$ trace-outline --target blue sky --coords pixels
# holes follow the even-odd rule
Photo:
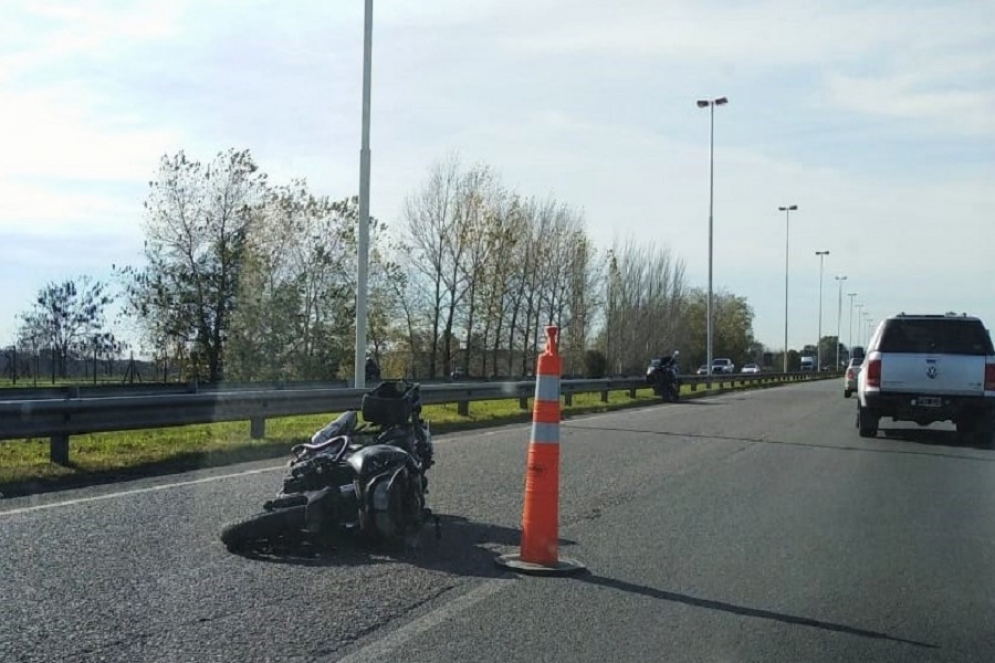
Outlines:
[[[435,0],[431,2],[378,2],[375,11],[372,140],[372,212],[389,224],[399,220],[404,197],[419,186],[432,162],[456,150],[467,161],[486,161],[523,194],[551,195],[584,210],[591,235],[604,247],[619,235],[669,246],[686,261],[690,280],[703,286],[707,275],[708,116],[693,103],[700,97],[728,96],[730,103],[716,112],[715,283],[751,300],[758,338],[774,347],[782,346],[784,318],[784,219],[777,206],[798,204],[791,222],[790,343],[798,347],[818,336],[819,250],[830,250],[825,272],[824,334],[836,331],[836,274],[876,318],[899,311],[968,311],[995,325],[995,186],[995,4],[987,2],[847,2],[684,0]],[[339,0],[279,2],[215,0],[46,1],[5,0],[0,8],[0,109],[3,137],[0,163],[0,346],[12,342],[18,315],[46,282],[85,273],[107,277],[111,266],[140,260],[142,203],[160,155],[182,149],[201,159],[230,147],[249,149],[274,181],[304,176],[315,190],[337,197],[353,195],[358,186],[363,1]]]

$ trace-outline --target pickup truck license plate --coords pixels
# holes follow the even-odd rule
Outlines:
[[[939,397],[919,397],[916,403],[918,406],[925,407],[939,407],[943,404]]]

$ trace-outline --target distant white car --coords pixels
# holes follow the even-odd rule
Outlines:
[[[849,361],[845,370],[844,381],[844,397],[849,399],[856,390],[858,378],[863,360],[862,356],[861,358],[854,358]]]
[[[717,358],[713,360],[712,367],[712,374],[731,374],[735,373],[735,366],[731,359],[725,358]]]
[[[708,373],[708,368],[707,364],[700,366],[698,370],[697,368],[696,374],[700,376],[703,375],[707,375]]]
[[[754,363],[749,363],[744,365],[741,372],[744,374],[758,374],[762,372],[760,366]]]

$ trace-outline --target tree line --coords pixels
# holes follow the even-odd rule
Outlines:
[[[371,218],[368,349],[386,376],[432,379],[458,372],[471,377],[528,377],[543,346],[545,325],[559,325],[565,375],[642,374],[649,358],[680,349],[684,366],[705,361],[705,292],[687,283],[685,262],[662,243],[656,245],[624,239],[601,251],[589,237],[583,212],[551,196],[537,197],[509,189],[493,167],[450,156],[432,166],[420,186],[408,196],[395,228]],[[114,301],[138,328],[145,356],[177,370],[184,378],[206,380],[318,380],[351,377],[354,347],[358,200],[354,197],[336,200],[313,193],[304,179],[274,185],[247,150],[227,150],[205,163],[179,153],[163,156],[144,202],[142,265],[114,266],[114,281],[108,285],[85,276],[45,286],[30,310],[22,314],[17,344],[36,353],[43,347],[57,357],[118,357],[127,348],[117,340],[104,312]],[[724,291],[714,294],[715,354],[739,361],[761,360],[763,348],[752,336],[753,312],[745,298]]]

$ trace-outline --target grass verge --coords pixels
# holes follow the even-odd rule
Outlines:
[[[0,442],[0,494],[9,497],[79,486],[114,482],[131,478],[172,473],[286,456],[291,446],[309,438],[312,433],[337,415],[332,414],[297,416],[267,420],[265,439],[251,440],[247,422],[228,422],[170,428],[126,431],[80,435],[71,438],[71,465],[64,467],[49,462],[49,442],[46,438]],[[459,416],[456,404],[426,406],[423,416],[432,423],[433,432],[442,433],[530,421],[532,411],[522,411],[517,400],[471,402],[469,417]],[[601,402],[599,393],[574,395],[572,406],[562,406],[564,418],[576,415],[644,406],[660,400],[648,389],[640,389],[632,399],[627,391],[609,391],[607,403]],[[777,386],[780,382],[757,386],[691,391],[688,384],[682,390],[682,397],[698,397],[736,390]]]

